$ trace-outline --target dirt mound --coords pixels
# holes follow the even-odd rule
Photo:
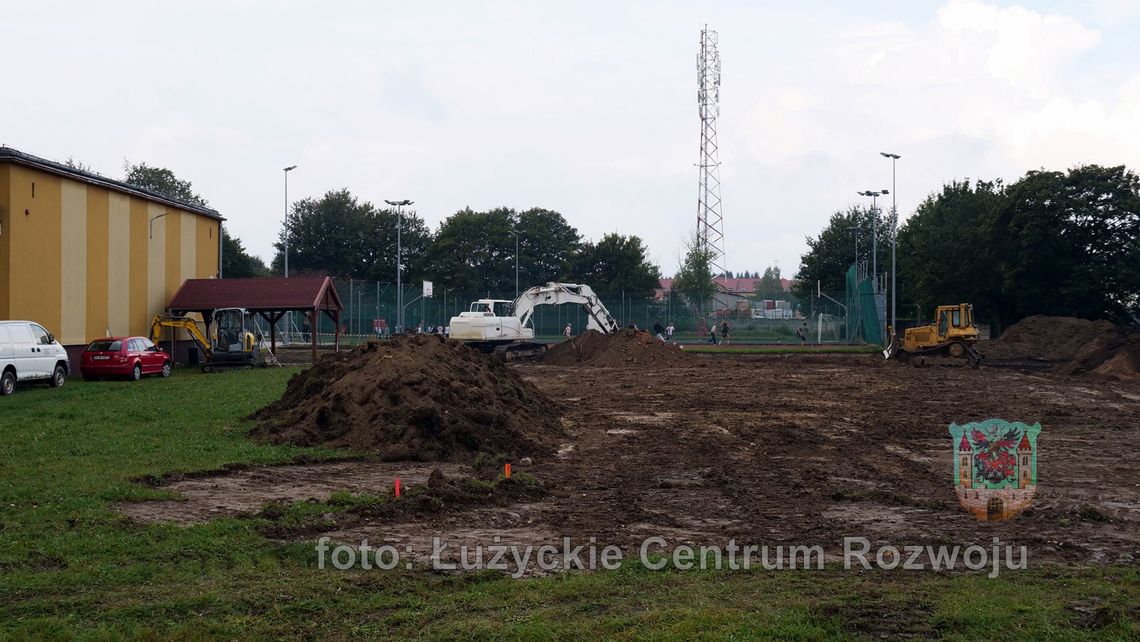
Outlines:
[[[258,422],[250,435],[274,443],[354,448],[379,452],[381,459],[427,461],[464,458],[478,452],[514,457],[551,455],[555,450],[562,431],[557,405],[508,366],[461,344],[447,342],[437,335],[414,335],[383,342],[372,340],[348,352],[330,355],[291,379],[282,398],[249,416]]]
[[[1011,326],[995,341],[991,342],[985,351],[987,359],[1028,360],[1052,364],[1051,370],[1064,374],[1080,374],[1089,372],[1119,378],[1132,378],[1140,376],[1140,331],[1118,326],[1105,320],[1093,321],[1070,317],[1054,317],[1037,315],[1026,318]]]
[[[592,330],[551,348],[542,357],[542,363],[558,365],[585,364],[600,366],[649,365],[660,366],[682,365],[690,362],[690,357],[679,347],[663,343],[647,332],[624,329],[609,335]]]

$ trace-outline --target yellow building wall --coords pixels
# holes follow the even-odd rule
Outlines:
[[[7,165],[0,165],[0,319],[9,319],[9,240],[11,236],[11,225],[12,211],[10,206],[9,187],[9,176],[10,170]]]
[[[107,190],[90,189],[87,195],[87,218],[86,313],[85,342],[99,337],[106,336],[109,331],[109,321],[110,275],[109,270],[111,246],[109,238],[110,194]],[[66,306],[67,302],[63,300],[62,305]]]
[[[59,332],[61,317],[60,299],[62,286],[61,235],[61,178],[14,164],[10,169],[10,203],[13,212],[9,261],[9,313],[11,317],[36,321],[55,333]]]
[[[86,342],[87,255],[88,215],[86,185],[64,178],[61,182],[61,247],[60,251],[61,271],[60,309],[61,319],[56,331],[58,340],[66,345]]]
[[[129,334],[131,313],[130,302],[130,280],[131,266],[130,243],[130,199],[123,194],[112,191],[109,195],[108,251],[108,270],[106,278],[109,285],[108,294],[107,332],[114,337]]]
[[[211,276],[216,276],[216,271],[207,275],[202,273],[208,270],[216,270],[218,265],[219,236],[219,222],[205,217],[197,216],[195,220],[196,234],[196,251],[195,272],[200,275],[199,278],[207,278]]]
[[[217,220],[17,164],[2,163],[0,167],[0,318],[32,319],[44,325],[66,345],[79,345],[104,335],[148,334],[152,317],[161,312],[185,279],[215,277],[217,270]]]

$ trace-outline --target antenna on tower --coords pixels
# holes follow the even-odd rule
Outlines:
[[[701,30],[699,51],[697,58],[698,104],[701,123],[699,162],[699,176],[697,214],[698,243],[710,253],[713,273],[726,274],[726,259],[724,247],[724,234],[719,169],[719,159],[716,126],[716,120],[719,115],[719,95],[721,72],[717,32],[708,29],[707,25]]]

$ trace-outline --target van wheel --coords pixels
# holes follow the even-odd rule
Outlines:
[[[50,382],[51,387],[61,387],[66,383],[67,377],[66,370],[62,364],[57,364],[53,372]]]
[[[170,361],[165,361],[162,366],[161,377],[166,378],[170,376],[172,371],[172,367]]]
[[[139,381],[142,375],[141,364],[136,363],[133,368],[131,373],[131,377],[133,381]]]
[[[14,371],[10,370],[6,370],[0,377],[0,395],[6,396],[12,394],[15,388],[16,379]]]

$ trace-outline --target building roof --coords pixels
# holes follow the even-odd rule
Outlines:
[[[101,175],[42,158],[5,146],[0,146],[0,162],[10,162],[30,167],[78,181],[131,195],[218,220],[225,220],[216,210],[196,204],[183,201],[158,192],[105,177]]]
[[[757,278],[728,278],[721,276],[717,276],[712,279],[723,292],[748,296],[755,294],[757,283],[761,280]],[[673,289],[674,278],[660,278],[659,286],[656,290],[656,297],[661,298]],[[781,287],[784,292],[790,291],[791,281],[786,278],[780,278]]]
[[[964,432],[963,434],[958,447],[959,451],[971,451],[972,449]]]
[[[1021,451],[1024,450],[1031,450],[1032,448],[1028,439],[1027,434],[1023,434],[1023,436],[1017,450]]]
[[[221,308],[238,307],[253,311],[322,310],[342,310],[343,306],[330,277],[265,277],[260,278],[212,279],[187,279],[169,302],[168,309],[179,314],[190,312],[206,313]]]

